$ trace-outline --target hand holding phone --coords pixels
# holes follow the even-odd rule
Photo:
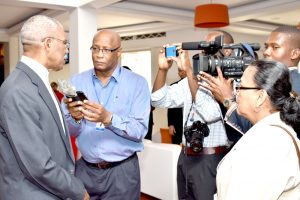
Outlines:
[[[70,96],[66,95],[67,98],[72,98],[73,103],[75,101],[81,101],[88,100],[88,99],[84,93],[85,92],[80,91],[76,91],[76,94],[78,95],[74,96]]]

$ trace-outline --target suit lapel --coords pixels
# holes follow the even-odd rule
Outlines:
[[[37,85],[39,92],[40,95],[48,107],[56,123],[59,128],[60,135],[63,141],[71,159],[74,163],[74,156],[72,152],[72,146],[71,148],[70,138],[66,122],[65,122],[63,113],[62,112],[62,116],[65,128],[65,134],[55,105],[55,104],[52,99],[51,95],[50,95],[48,90],[39,76],[34,72],[26,65],[22,63],[18,63],[17,68],[18,68],[26,73],[31,79],[33,83],[33,84]],[[58,103],[60,108],[60,113],[61,111],[60,103]]]

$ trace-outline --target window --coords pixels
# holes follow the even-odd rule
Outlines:
[[[151,80],[151,52],[150,50],[148,51],[142,51],[130,52],[126,52],[122,53],[121,58],[121,65],[123,66],[127,66],[134,72],[142,76],[147,80],[149,88],[150,91],[152,87]]]

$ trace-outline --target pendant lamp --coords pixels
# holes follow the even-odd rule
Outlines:
[[[207,28],[212,28],[223,27],[229,25],[229,21],[228,8],[226,5],[222,4],[206,4],[202,5],[198,5],[195,9],[194,27]]]

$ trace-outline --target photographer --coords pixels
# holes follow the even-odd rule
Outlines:
[[[300,59],[300,30],[295,27],[297,26],[280,26],[272,31],[270,35],[265,43],[265,50],[263,54],[265,58],[273,59],[277,61],[281,62],[286,65],[289,69],[291,82],[293,90],[300,94],[300,75],[297,69],[298,64]],[[220,69],[218,69],[218,77],[214,77],[209,74],[204,72],[200,72],[199,80],[202,80],[206,82],[207,85],[199,84],[200,87],[204,87],[212,92],[218,101],[222,102],[226,99],[233,98],[229,95],[226,94],[232,94],[232,89],[231,85],[227,83],[225,78],[224,78]],[[235,138],[235,142],[245,133],[250,129],[252,125],[248,122],[236,112],[236,104],[233,102],[229,107],[228,111],[225,118],[227,124],[231,126],[240,131],[241,135]]]
[[[200,72],[198,77],[199,81],[199,86],[207,89],[211,91],[215,98],[219,103],[222,110],[223,116],[226,119],[227,110],[233,103],[234,98],[233,93],[233,85],[237,83],[231,78],[225,78],[222,73],[221,69],[217,66],[217,77],[214,77],[209,74],[202,71]],[[248,120],[241,116],[236,117],[235,115],[230,116],[234,119],[232,123],[225,123],[226,132],[229,140],[232,142],[232,146],[239,140],[243,133],[247,131],[252,125]],[[224,44],[233,44],[234,42],[233,37],[228,33],[223,31],[219,33],[224,34]],[[214,35],[212,34],[208,41],[213,41],[219,35]],[[227,50],[228,54],[222,54],[226,57],[231,56],[231,52],[228,52],[229,49],[223,49],[222,51]],[[253,55],[257,56],[256,54]]]
[[[192,72],[192,68],[187,51],[179,50],[179,57],[165,58],[165,51],[161,49],[159,56],[159,69],[154,83],[152,96],[151,97],[153,106],[166,108],[183,107],[184,112],[183,119],[185,126],[185,135],[183,138],[183,150],[180,155],[177,166],[177,175],[178,193],[179,199],[188,199],[209,200],[213,200],[213,195],[216,191],[216,183],[215,178],[217,165],[227,152],[228,141],[222,120],[222,114],[219,106],[211,93],[203,87],[198,88],[197,81],[194,77]],[[188,77],[171,86],[165,86],[167,73],[172,64],[174,60],[180,69],[186,71]],[[186,140],[186,134],[196,140],[196,149]],[[196,88],[194,102],[192,99],[192,95],[189,88]],[[210,133],[207,136],[207,127]],[[201,145],[203,145],[202,151],[196,152],[202,149]]]

